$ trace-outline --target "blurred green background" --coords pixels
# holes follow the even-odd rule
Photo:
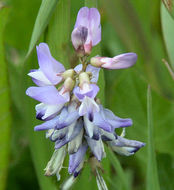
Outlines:
[[[110,57],[125,52],[136,52],[138,56],[137,64],[132,68],[124,70],[108,70],[101,74],[99,85],[101,90],[100,95],[102,102],[118,116],[133,119],[134,125],[127,129],[126,138],[144,141],[147,145],[130,158],[116,155],[106,148],[107,157],[102,162],[105,171],[103,175],[109,190],[174,190],[174,184],[174,80],[173,70],[174,66],[174,0],[152,0],[98,0],[52,0],[2,0],[0,4],[0,130],[0,190],[14,190],[31,189],[52,190],[59,189],[59,186],[67,176],[67,169],[62,169],[62,181],[57,183],[55,177],[48,178],[44,176],[44,169],[54,149],[53,144],[45,139],[45,132],[34,132],[33,127],[40,122],[35,119],[34,106],[37,102],[25,95],[26,89],[32,84],[31,80],[27,75],[30,69],[38,68],[35,45],[41,42],[48,42],[53,56],[68,68],[78,63],[71,44],[70,37],[75,21],[78,10],[83,6],[98,7],[101,14],[102,30],[102,41],[94,50],[93,56],[97,54]],[[91,173],[87,163],[86,166],[73,189],[93,190],[97,189],[95,178]],[[69,163],[67,159],[65,166]]]

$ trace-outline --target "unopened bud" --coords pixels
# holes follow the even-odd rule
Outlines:
[[[69,69],[65,71],[62,75],[62,76],[64,80],[68,78],[68,77],[73,78],[75,71],[73,69]]]
[[[62,93],[69,92],[74,88],[75,82],[71,77],[68,77],[65,81],[63,85],[64,89],[64,92]]]
[[[90,64],[93,66],[97,67],[101,67],[103,63],[104,64],[105,63],[101,62],[101,57],[92,57],[90,60]]]
[[[51,158],[51,159],[48,163],[45,169],[44,168],[45,172],[46,177],[47,176],[51,176],[57,173],[61,170],[62,166],[66,153],[66,146],[63,146],[62,148],[55,150]]]
[[[79,56],[83,56],[85,53],[84,45],[86,41],[88,34],[88,29],[86,27],[80,26],[76,28],[75,28],[72,33],[71,36],[72,43],[76,51]]]
[[[90,83],[90,79],[89,75],[85,72],[81,72],[83,73],[80,73],[79,78],[79,82],[80,82],[79,86],[81,86],[85,83],[91,84]]]

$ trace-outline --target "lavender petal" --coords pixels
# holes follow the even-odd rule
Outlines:
[[[85,96],[92,98],[96,98],[95,97],[97,94],[99,90],[99,87],[95,84],[90,84],[89,86],[89,90],[84,89],[82,90],[81,91],[80,87],[75,87],[73,91],[73,92],[75,95],[79,100],[80,101],[82,101],[83,100]]]
[[[63,128],[68,126],[79,118],[78,110],[76,110],[75,106],[74,109],[70,108],[69,109],[69,111],[67,107],[64,107],[61,112],[59,116],[59,120],[56,128],[59,129]],[[71,105],[68,106],[70,107]]]
[[[103,58],[102,57],[101,62],[103,62],[102,67],[108,69],[124,69],[132,66],[136,63],[137,59],[137,55],[134,53],[127,53],[123,54],[116,56],[113,58]]]
[[[46,86],[42,87],[29,87],[26,92],[26,94],[34,99],[35,99],[46,104],[53,104],[51,105],[65,103],[66,101],[63,96],[60,95],[57,89],[53,86]]]
[[[37,131],[43,130],[54,129],[56,126],[58,122],[59,117],[58,116],[54,118],[48,121],[47,121],[40,125],[35,126],[34,130]]]
[[[45,43],[40,43],[39,46],[35,47],[37,48],[37,52],[39,65],[41,70],[52,84],[58,84],[62,79],[63,78],[57,75],[57,74],[65,71],[65,69],[63,65],[54,59],[51,55],[48,45]]]

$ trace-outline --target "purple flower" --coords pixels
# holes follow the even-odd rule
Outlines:
[[[91,121],[89,117],[85,116],[83,117],[85,130],[86,131],[86,135],[91,138],[97,140],[99,140],[100,136],[101,136],[100,133],[98,126],[95,125],[94,122]]]
[[[42,103],[39,103],[41,104],[37,104],[35,107],[36,111],[36,117],[37,119],[46,121],[51,119],[55,117],[57,113],[61,110],[64,104],[54,105],[50,105]]]
[[[59,115],[54,117],[54,118],[50,120],[45,122],[42,124],[35,127],[36,132],[38,130],[58,129],[61,129],[67,127],[77,120],[80,116],[79,117],[78,110],[76,108],[77,104],[74,102],[73,102],[67,107],[68,106],[64,106]],[[57,105],[56,107],[58,107]]]
[[[82,144],[81,146],[76,153],[72,154],[70,154],[69,161],[69,166],[68,170],[70,174],[74,174],[74,177],[76,177],[79,173],[82,167],[81,165],[83,165],[85,154],[87,150],[88,147],[86,143]]]
[[[84,96],[86,96],[93,99],[95,98],[99,90],[99,87],[97,85],[93,84],[84,83],[82,87],[81,88],[79,87],[75,87],[73,92],[80,102],[81,101],[86,97]]]
[[[94,66],[98,67],[102,67],[108,69],[124,69],[132,66],[136,63],[137,59],[137,55],[134,53],[124,53],[126,54],[121,54],[112,58],[106,57],[95,57],[91,58],[91,59],[90,63]]]
[[[90,84],[90,81],[88,74],[84,72],[83,72],[79,74],[79,82],[80,82],[79,86],[76,86],[73,91],[74,95],[78,98],[78,100],[82,102],[79,108],[79,115],[82,116],[87,114],[89,119],[92,121],[93,120],[93,116],[94,112],[98,112],[99,111],[99,107],[97,103],[96,103],[94,99],[96,96],[99,90],[99,87],[95,84]],[[97,80],[98,79],[97,77],[95,79],[93,78],[90,80]],[[97,72],[93,75],[97,75],[99,73]]]
[[[107,143],[111,146],[112,150],[116,152],[121,155],[128,156],[132,155],[136,152],[142,147],[146,144],[138,141],[133,140],[129,140],[120,136],[118,136],[118,138],[116,140],[110,141]]]
[[[92,8],[84,7],[80,9],[78,13],[73,33],[77,34],[76,30],[77,31],[80,31],[78,36],[80,37],[77,40],[77,35],[73,35],[72,33],[72,41],[75,48],[76,49],[78,49],[78,45],[76,44],[80,44],[76,41],[80,41],[83,42],[79,45],[84,45],[84,49],[85,53],[89,54],[91,51],[92,46],[94,46],[98,44],[101,40],[101,31],[100,18],[100,14],[96,8]],[[84,31],[86,32],[83,32]],[[78,40],[79,39],[81,40]]]
[[[55,149],[59,149],[60,148],[71,141],[81,133],[81,130],[83,130],[83,124],[82,120],[78,120],[78,121],[73,122],[71,125],[66,128],[61,129],[59,130],[55,130],[55,132],[58,131],[58,132],[60,131],[61,132],[63,130],[65,132],[63,136],[62,135],[60,136],[58,135],[56,139],[53,139],[53,141],[57,141],[55,143]]]
[[[68,152],[69,154],[73,154],[77,152],[82,143],[83,139],[84,131],[83,127],[82,129],[78,135],[72,140],[68,143]]]
[[[79,108],[79,115],[82,116],[87,115],[90,121],[93,121],[94,113],[99,112],[99,108],[98,104],[94,101],[95,100],[86,96],[85,97],[82,102],[80,107]]]
[[[127,127],[132,125],[132,120],[128,118],[129,119],[124,119],[120,118],[117,116],[113,114],[113,112],[108,109],[103,108],[102,104],[101,106],[100,104],[100,112],[95,112],[94,115],[94,121],[93,121],[96,126],[98,126],[104,130],[109,132],[113,132],[116,128],[125,127]]]
[[[100,161],[101,161],[103,157],[107,156],[105,154],[104,147],[103,143],[101,139],[97,140],[92,139],[87,136],[86,135],[86,139],[89,146],[93,153],[99,162]]]
[[[28,75],[32,77],[33,81],[39,86],[43,86],[52,85],[58,84],[62,79],[62,77],[57,74],[59,74],[65,71],[65,69],[63,65],[54,59],[51,55],[48,45],[45,43],[40,43],[39,46],[35,47],[37,48],[38,61],[39,65],[40,68],[37,70],[31,70],[31,71]]]
[[[39,101],[43,103],[37,105],[36,108],[36,117],[43,120],[47,119],[53,116],[61,110],[65,103],[69,101],[70,95],[69,97],[69,92],[64,93],[64,88],[63,88],[59,91],[53,86],[45,86],[41,87],[29,87],[26,92],[26,94],[34,99],[38,100]]]

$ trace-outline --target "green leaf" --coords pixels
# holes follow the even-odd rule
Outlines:
[[[162,0],[163,3],[170,14],[173,18],[174,20],[174,0]]]
[[[43,0],[40,7],[35,23],[29,47],[28,52],[26,57],[28,57],[32,51],[40,37],[42,33],[45,29],[48,24],[52,14],[53,14],[55,8],[58,1],[59,0]]]
[[[10,106],[11,101],[10,98],[10,89],[8,81],[8,78],[7,65],[5,61],[5,54],[3,41],[4,39],[4,31],[8,16],[9,10],[9,8],[5,7],[0,7],[0,56],[0,98],[1,102],[0,117],[0,124],[1,128],[0,139],[0,150],[1,154],[0,159],[0,190],[4,190],[6,185],[6,181],[8,165],[9,160],[10,136],[11,117]]]
[[[174,56],[173,52],[174,48],[173,38],[174,30],[174,21],[169,14],[163,4],[161,4],[161,14],[162,28],[163,32],[164,40],[166,47],[169,58],[171,64],[173,69],[174,69]]]
[[[158,178],[157,164],[156,159],[154,144],[154,134],[153,127],[154,129],[153,123],[152,106],[152,102],[151,91],[150,86],[148,86],[147,95],[147,112],[148,130],[148,141],[147,146],[148,151],[147,158],[147,181],[146,186],[147,190],[160,190],[160,188]]]

